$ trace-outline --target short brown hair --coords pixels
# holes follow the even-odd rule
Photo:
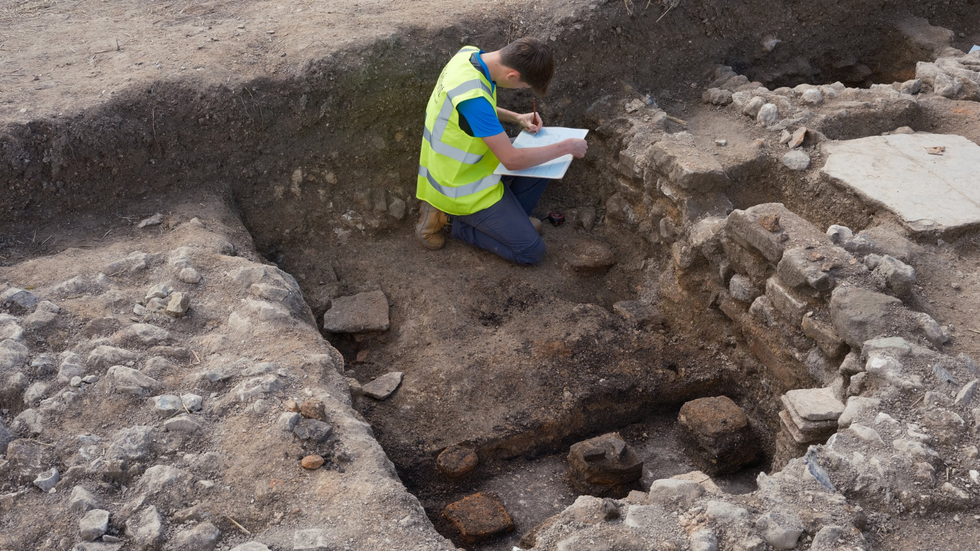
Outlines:
[[[519,72],[521,76],[521,81],[530,85],[534,92],[540,95],[546,94],[554,71],[554,60],[550,48],[541,40],[531,37],[525,37],[512,42],[500,50],[500,55],[502,64]]]

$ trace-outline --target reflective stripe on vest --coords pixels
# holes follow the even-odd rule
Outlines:
[[[443,136],[448,125],[450,117],[454,109],[452,100],[459,95],[475,89],[482,88],[487,94],[491,94],[491,89],[479,80],[470,80],[447,92],[447,98],[444,102],[436,119],[431,134],[428,128],[424,128],[423,139],[427,141],[436,153],[449,157],[461,163],[473,165],[482,160],[483,156],[464,151],[442,141]]]
[[[453,199],[464,196],[473,194],[495,186],[500,181],[501,175],[496,174],[492,174],[474,182],[458,186],[444,186],[432,178],[427,169],[423,166],[419,165],[419,169],[418,173],[420,177],[426,178],[429,183],[440,193],[445,196]]]

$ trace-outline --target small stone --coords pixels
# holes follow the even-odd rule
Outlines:
[[[705,488],[700,484],[691,480],[685,480],[672,478],[655,480],[651,485],[648,496],[648,501],[652,504],[658,504],[671,510],[685,510],[690,508],[700,496],[704,494]]]
[[[654,306],[650,304],[638,301],[620,301],[613,304],[613,311],[629,322],[640,326],[649,324],[657,326],[662,324],[664,320],[663,314]]]
[[[823,94],[819,89],[815,88],[809,88],[802,93],[800,97],[800,102],[804,104],[811,105],[817,105],[823,102]]]
[[[171,294],[165,310],[166,314],[173,317],[183,317],[189,309],[190,303],[190,297],[184,293],[180,292],[176,292]]]
[[[197,412],[202,410],[203,406],[203,397],[189,393],[180,395],[180,399],[184,407],[191,412]]]
[[[258,542],[249,542],[244,544],[239,545],[231,549],[230,551],[271,551],[266,545]]]
[[[404,200],[396,197],[391,199],[391,202],[386,209],[389,215],[397,220],[403,220],[407,211],[407,206]]]
[[[765,126],[771,125],[779,120],[780,114],[777,106],[771,103],[767,103],[760,108],[756,116],[757,122]]]
[[[728,143],[727,139],[716,139],[715,141],[715,145],[719,147],[724,147],[728,145]]]
[[[479,462],[479,457],[473,449],[459,444],[455,444],[448,447],[439,454],[436,460],[436,465],[437,469],[449,478],[458,478],[470,473],[476,468]]]
[[[201,430],[201,426],[195,417],[187,414],[182,414],[165,421],[164,423],[164,427],[167,431],[172,432],[194,433]]]
[[[846,241],[851,240],[854,236],[853,231],[844,226],[838,225],[830,225],[826,233],[830,238],[832,243],[839,245]]]
[[[612,266],[616,263],[615,255],[611,249],[604,244],[592,241],[576,241],[568,257],[568,261],[569,265],[573,271],[582,275],[599,275],[605,273]]]
[[[600,512],[604,520],[611,521],[620,518],[621,512],[615,501],[605,497],[600,508]]]
[[[29,314],[33,312],[40,301],[38,297],[29,291],[23,289],[11,287],[0,294],[0,305],[7,305],[11,313],[17,315]]]
[[[175,549],[191,551],[212,551],[216,546],[221,534],[220,530],[216,526],[210,522],[203,522],[192,527],[181,530],[173,539]]]
[[[277,421],[277,427],[284,431],[289,432],[293,431],[293,430],[302,417],[296,412],[289,411],[281,413]]]
[[[332,434],[333,430],[332,426],[324,422],[312,419],[304,419],[299,421],[292,431],[302,440],[309,440],[315,443],[325,441]]]
[[[310,398],[312,399],[305,400],[300,407],[300,412],[304,417],[321,421],[326,421],[325,405],[321,399],[317,398]]]
[[[99,507],[99,503],[96,497],[90,492],[81,486],[75,486],[72,491],[69,501],[70,510],[76,513],[84,513],[88,511]]]
[[[980,383],[980,380],[974,379],[963,386],[958,392],[954,401],[954,404],[961,407],[965,407],[969,406],[973,399],[977,388]]]
[[[756,525],[762,530],[765,541],[774,548],[778,550],[789,550],[795,548],[798,541],[803,532],[803,528],[798,518],[788,513],[780,513],[772,512],[761,517],[756,521]]]
[[[802,145],[805,139],[807,132],[807,127],[801,127],[792,133],[790,140],[787,143],[790,149],[794,149]]]
[[[163,520],[155,506],[148,506],[139,513],[129,518],[125,524],[125,532],[128,537],[132,539],[133,546],[138,549],[150,549],[158,547],[162,542],[164,536],[163,525]]]
[[[315,470],[320,468],[324,463],[324,458],[318,455],[309,455],[304,457],[301,461],[301,465],[304,469],[311,470]]]
[[[450,504],[445,509],[443,514],[459,532],[463,539],[470,542],[475,542],[499,534],[513,530],[514,524],[508,512],[498,500],[484,493],[477,493]]]
[[[296,412],[296,413],[300,412],[300,406],[295,400],[289,399],[284,402],[284,408],[289,412]]]
[[[741,274],[734,274],[729,281],[729,294],[735,299],[747,303],[751,303],[762,294],[761,290],[753,284],[750,278]]]
[[[690,537],[690,547],[691,551],[718,551],[718,538],[712,530],[704,528],[696,531]]]
[[[162,224],[163,218],[163,214],[159,213],[154,214],[154,215],[139,222],[137,226],[139,228],[143,228]]]
[[[47,493],[54,489],[55,486],[60,479],[60,474],[57,468],[52,468],[40,474],[34,479],[33,484],[44,492]]]
[[[179,280],[185,283],[192,284],[196,284],[201,282],[203,278],[199,272],[195,268],[191,267],[186,267],[181,269],[177,276]]]
[[[722,106],[732,103],[732,93],[731,91],[719,88],[708,88],[702,95],[702,102]]]
[[[109,512],[102,509],[91,509],[79,521],[79,525],[80,537],[86,541],[93,541],[105,534],[108,529]]]
[[[781,228],[779,223],[780,219],[779,214],[771,213],[769,214],[764,214],[759,217],[758,222],[763,228],[770,232],[778,232]]]
[[[791,170],[796,171],[802,171],[807,169],[810,165],[810,156],[805,152],[797,150],[793,150],[785,154],[781,159],[782,164]]]
[[[761,109],[766,103],[765,99],[756,95],[750,99],[744,106],[742,109],[742,113],[755,119]]]
[[[180,397],[173,395],[161,395],[150,399],[153,409],[159,415],[168,417],[182,410],[182,405]]]
[[[378,400],[382,400],[386,399],[398,388],[402,381],[403,376],[403,372],[392,372],[381,376],[367,384],[363,385],[362,390],[365,395]]]

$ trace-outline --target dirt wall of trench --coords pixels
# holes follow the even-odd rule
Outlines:
[[[583,3],[572,17],[541,20],[521,13],[504,14],[496,21],[465,21],[437,32],[416,28],[311,63],[299,78],[262,79],[231,85],[214,85],[201,80],[139,84],[97,109],[5,127],[0,138],[0,184],[6,192],[0,229],[14,234],[24,221],[60,223],[72,215],[120,215],[134,200],[157,197],[162,200],[204,188],[227,192],[233,197],[260,249],[271,257],[311,237],[358,202],[368,202],[365,190],[380,189],[413,205],[414,177],[423,110],[433,79],[448,56],[464,42],[494,48],[524,33],[551,38],[560,66],[550,97],[540,103],[547,122],[560,125],[589,125],[589,107],[601,99],[651,95],[668,110],[699,92],[712,65],[723,62],[774,85],[808,80],[833,81],[862,63],[887,79],[900,74],[888,51],[899,39],[891,22],[906,14],[929,17],[934,24],[970,22],[977,0],[950,2],[864,2],[833,5],[773,4],[756,0],[735,4],[718,0],[682,4],[662,18],[659,6],[634,3],[632,16],[621,2]],[[598,172],[602,167],[597,148],[562,190],[558,199],[578,204],[600,204],[605,195]],[[504,93],[501,104],[519,107],[531,99],[525,93]],[[384,229],[400,223],[384,216],[366,226]],[[782,40],[770,53],[762,44],[773,39]]]

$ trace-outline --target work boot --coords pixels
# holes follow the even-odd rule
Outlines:
[[[441,232],[442,228],[448,224],[448,218],[445,213],[437,209],[428,203],[423,201],[420,210],[420,218],[416,230],[416,235],[422,245],[429,250],[437,250],[442,248],[445,243],[445,235]]]
[[[542,234],[542,222],[541,220],[534,217],[529,217],[529,219],[536,232],[540,235]]]

